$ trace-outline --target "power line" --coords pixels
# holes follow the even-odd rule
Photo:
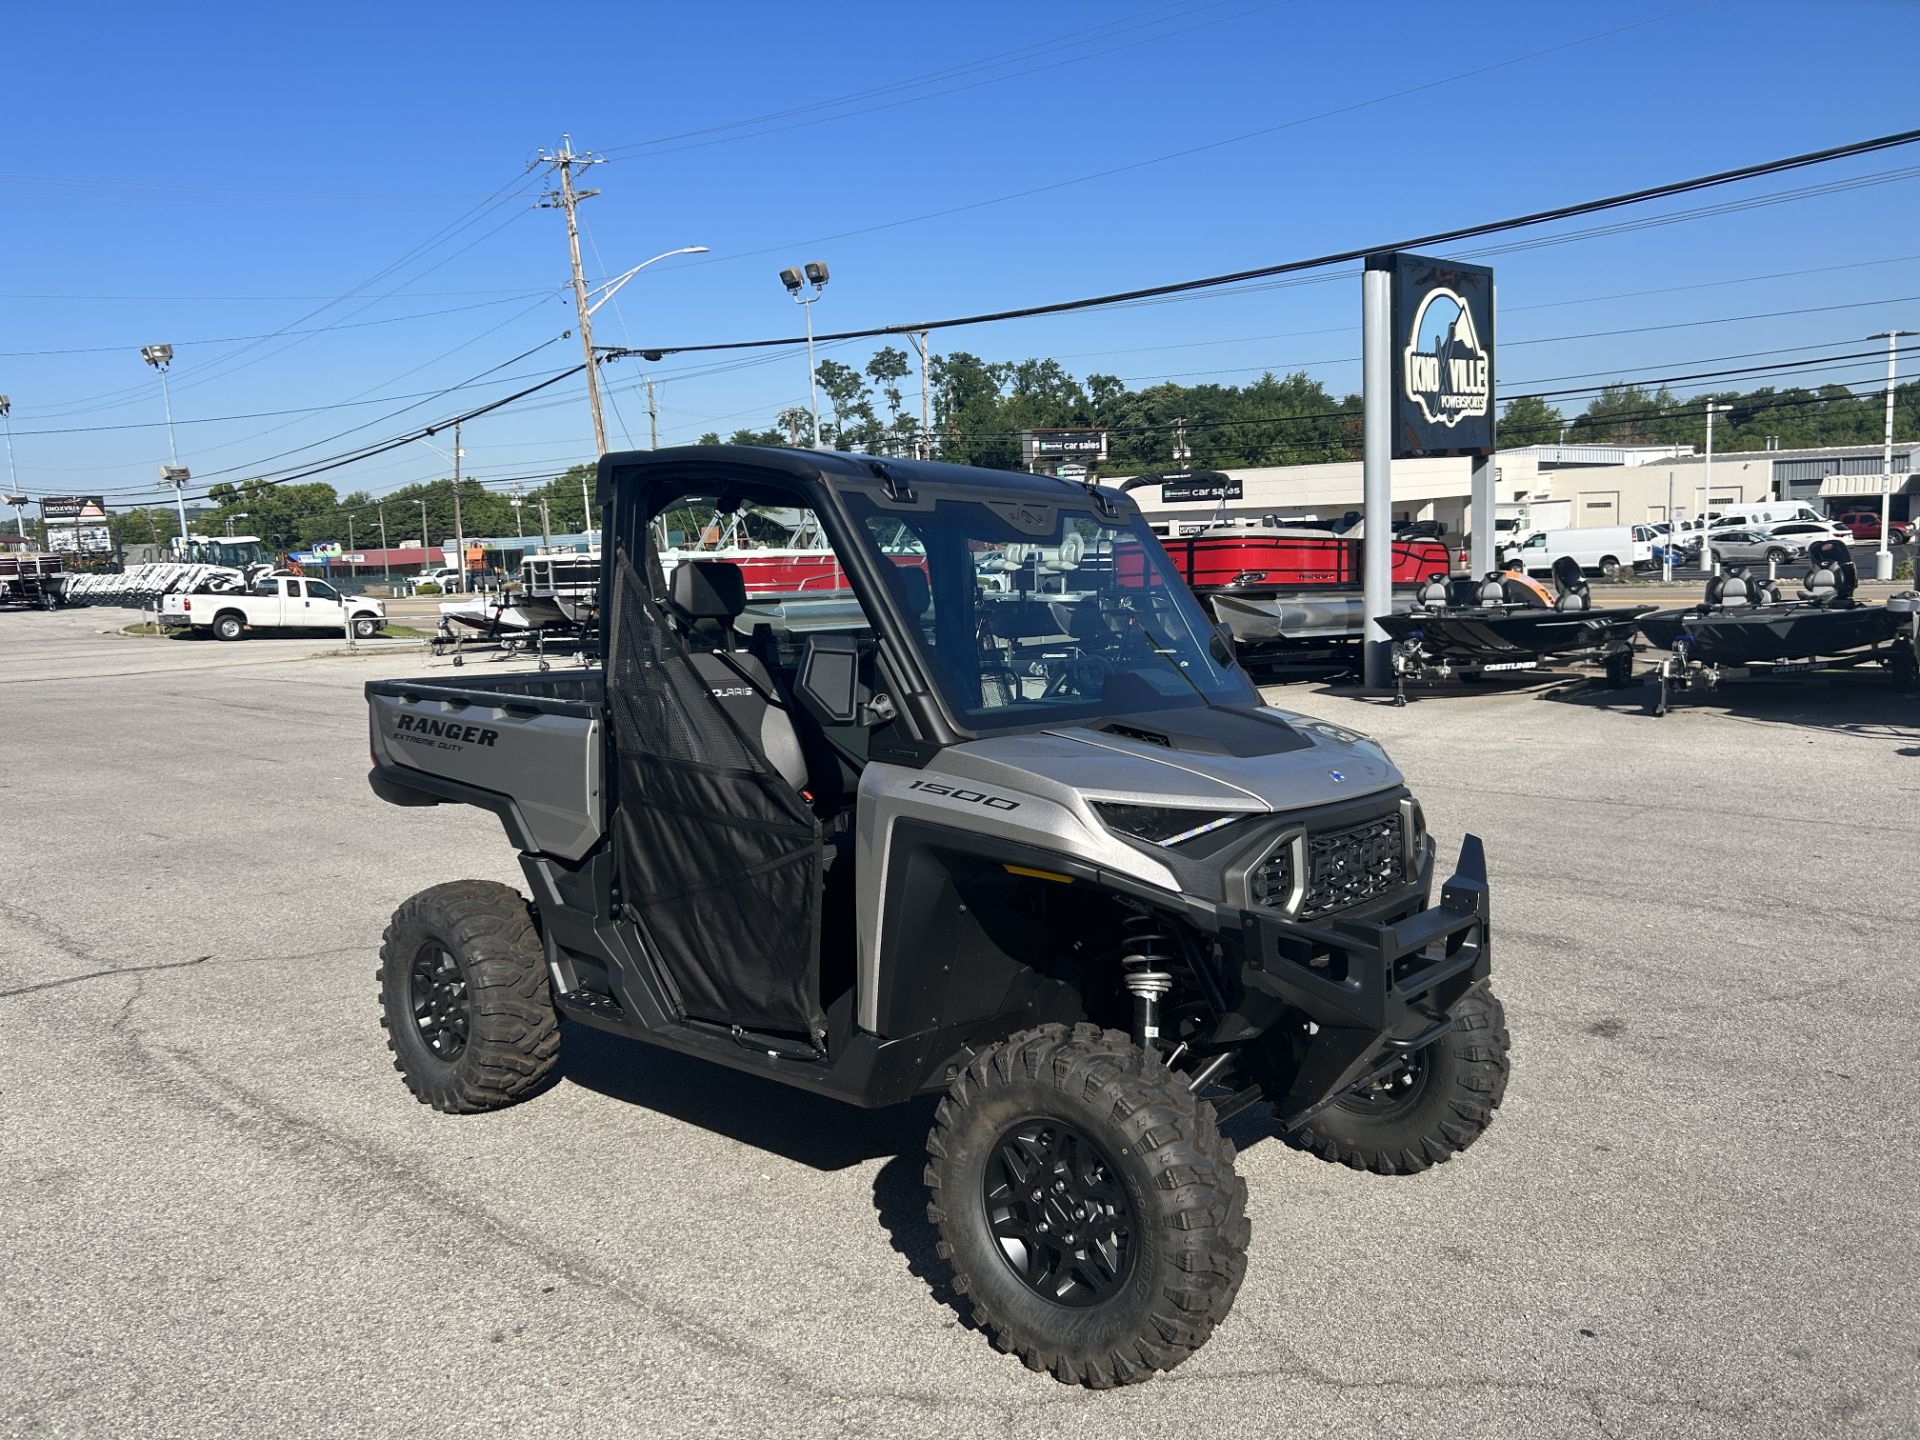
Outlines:
[[[1430,247],[1615,209],[1897,148],[1920,141],[1920,129],[1900,132],[1502,219],[1232,272],[1080,298],[937,320],[926,320],[818,335],[816,341],[849,340],[901,335],[917,330],[947,329],[1074,312],[1133,301],[1211,289],[1255,279],[1299,273],[1363,259],[1373,253]],[[657,346],[611,352],[657,358],[664,355],[788,346],[804,343],[805,337],[782,337],[757,340]]]

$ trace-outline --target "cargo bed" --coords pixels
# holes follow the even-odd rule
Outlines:
[[[450,684],[439,678],[372,681],[366,686],[373,768],[368,780],[380,798],[403,805],[470,804],[495,811],[521,850],[578,860],[597,842],[603,828],[603,673],[597,670],[557,672],[518,672]]]

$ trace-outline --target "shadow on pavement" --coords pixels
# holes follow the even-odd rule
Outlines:
[[[712,1062],[570,1023],[564,1026],[560,1079],[821,1171],[839,1170],[883,1156],[922,1153],[935,1102],[930,1098],[878,1110],[866,1110]]]
[[[1920,694],[1900,689],[1884,672],[1864,669],[1777,679],[1761,678],[1730,679],[1713,688],[1673,692],[1670,713],[1693,711],[1716,713],[1750,723],[1819,729],[1871,739],[1920,741]],[[1658,690],[1650,674],[1625,689],[1575,685],[1547,691],[1543,697],[1564,704],[1643,715],[1653,721],[1652,708]],[[1920,749],[1906,749],[1896,752],[1905,756],[1920,753]]]

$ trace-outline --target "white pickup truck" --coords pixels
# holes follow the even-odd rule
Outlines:
[[[229,641],[242,639],[249,631],[308,630],[340,631],[350,623],[355,638],[371,638],[387,623],[383,603],[363,596],[344,596],[324,580],[275,573],[259,578],[249,590],[165,595],[160,601],[159,624],[174,628],[210,628],[217,638]]]

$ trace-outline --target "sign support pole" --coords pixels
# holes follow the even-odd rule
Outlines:
[[[1470,570],[1475,577],[1483,576],[1497,567],[1499,558],[1495,555],[1495,463],[1492,453],[1483,453],[1473,458],[1470,486]]]
[[[1363,273],[1363,496],[1364,526],[1362,563],[1363,579],[1363,683],[1370,688],[1383,688],[1391,683],[1390,642],[1376,621],[1391,612],[1392,586],[1391,444],[1395,408],[1391,303],[1392,271],[1370,267]]]

